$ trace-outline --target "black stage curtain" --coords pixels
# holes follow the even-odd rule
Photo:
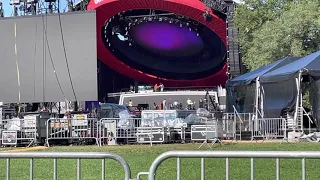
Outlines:
[[[256,85],[254,84],[248,84],[250,85],[237,86],[233,87],[229,87],[227,88],[228,104],[227,108],[228,112],[232,112],[234,111],[233,106],[235,106],[235,107],[239,113],[250,113],[254,112],[255,96],[255,91]]]
[[[320,86],[320,79],[317,78],[317,79],[311,77],[310,79],[310,83],[309,90],[310,96],[309,94],[310,102],[312,107],[313,115],[314,120],[315,118],[315,122],[318,132],[320,129],[320,90],[319,92]]]
[[[264,83],[260,85],[263,87],[264,96],[263,100],[264,100],[263,106],[264,104],[264,117],[269,118],[278,118],[283,115],[284,110],[285,111],[290,112],[295,108],[297,92],[295,78],[293,78],[288,80],[280,82]]]

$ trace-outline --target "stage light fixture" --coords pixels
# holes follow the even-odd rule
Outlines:
[[[10,3],[10,5],[18,5],[22,2],[19,0],[11,0]]]
[[[182,24],[180,22],[180,27],[182,27]]]
[[[203,15],[205,20],[205,21],[210,22],[212,19],[212,17],[210,13],[206,11]]]
[[[159,21],[162,22],[162,18],[159,18]]]
[[[27,2],[26,0],[27,4],[36,3],[38,3],[38,0],[27,0]]]

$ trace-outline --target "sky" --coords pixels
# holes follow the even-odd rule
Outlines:
[[[9,17],[12,16],[12,8],[14,8],[10,5],[9,1],[10,3],[10,0],[0,0],[0,2],[4,3],[3,4],[4,12],[5,17]],[[60,0],[60,8],[61,12],[67,7],[67,3],[66,2],[68,1],[64,0]],[[74,3],[81,1],[79,0],[73,0]],[[41,0],[43,1],[45,0]],[[58,3],[58,0],[57,1]]]

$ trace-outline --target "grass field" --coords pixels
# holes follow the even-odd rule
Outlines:
[[[155,158],[162,153],[171,150],[197,150],[200,144],[171,144],[169,145],[155,145],[152,147],[145,145],[111,146],[104,147],[88,146],[52,147],[40,151],[77,152],[104,152],[109,151],[120,155],[128,161],[132,171],[132,177],[136,177],[137,172],[147,171]],[[260,144],[227,144],[220,146],[214,146],[213,150],[284,150],[291,151],[301,150],[316,151],[320,150],[320,144],[316,143],[297,143],[293,144],[265,143]],[[282,159],[280,164],[281,170],[281,180],[294,180],[301,179],[301,160]],[[257,159],[255,162],[255,174],[257,180],[275,180],[275,160],[269,159]],[[236,180],[246,180],[250,179],[250,159],[231,159],[230,162],[231,179]],[[195,180],[200,179],[200,159],[181,159],[181,180]],[[225,159],[206,159],[206,179],[213,180],[225,179]],[[101,179],[101,160],[82,160],[82,179],[87,180],[94,180]],[[22,159],[11,160],[11,180],[25,180],[29,178],[29,161]],[[58,160],[58,179],[65,180],[71,180],[76,179],[76,160]],[[35,161],[35,179],[40,180],[47,180],[52,179],[53,160],[47,160],[39,159]],[[162,180],[171,180],[176,179],[176,163],[175,159],[169,159],[164,162],[157,171],[157,179]],[[107,179],[114,180],[118,180],[123,179],[123,171],[119,164],[111,160],[107,160],[106,165]],[[307,160],[307,179],[314,180],[320,179],[320,160]],[[6,165],[4,159],[0,159],[0,180],[5,179]],[[202,150],[208,150],[204,146]]]

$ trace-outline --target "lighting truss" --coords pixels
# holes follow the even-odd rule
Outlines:
[[[0,3],[0,18],[3,17],[4,17],[4,12],[1,0]]]
[[[18,15],[18,11],[20,11],[20,15],[34,15],[41,14],[54,13],[59,12],[59,1],[57,0],[10,0],[10,5],[12,5],[14,10],[14,16],[16,16]]]

